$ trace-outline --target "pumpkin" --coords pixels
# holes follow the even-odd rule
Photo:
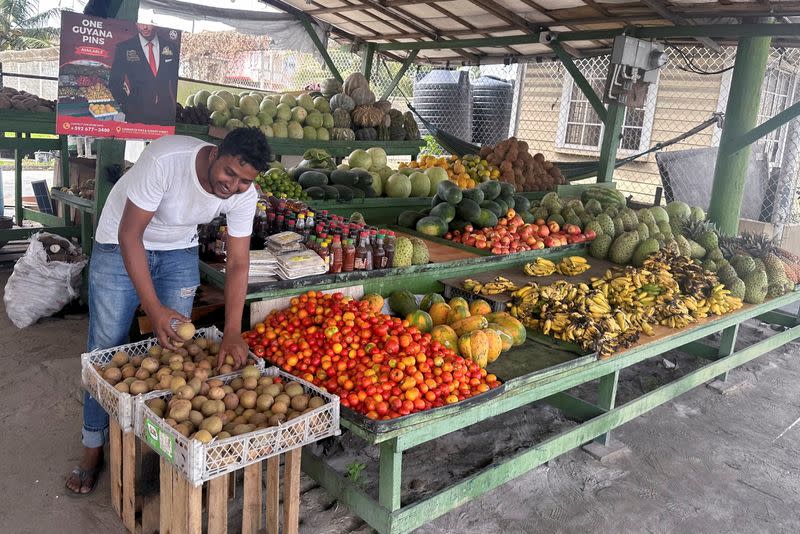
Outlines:
[[[352,98],[356,105],[372,105],[375,101],[375,96],[373,92],[367,87],[357,87],[348,95]]]
[[[439,342],[440,344],[458,354],[459,353],[458,344],[458,337],[453,329],[446,325],[436,325],[431,331],[431,338],[435,341]]]
[[[328,96],[332,96],[342,92],[343,87],[341,83],[335,78],[327,78],[321,82],[320,87],[323,95]]]
[[[488,363],[494,362],[500,355],[503,349],[503,344],[500,336],[498,332],[492,329],[487,329],[483,330],[483,331],[487,338],[488,344],[488,348],[487,359]]]
[[[482,299],[476,299],[470,303],[469,308],[471,315],[484,315],[492,312],[491,307],[488,302]]]
[[[451,309],[449,305],[444,302],[433,302],[428,310],[428,312],[432,318],[434,326],[442,325],[446,325],[448,315]]]
[[[427,312],[420,310],[416,310],[406,315],[406,320],[411,326],[415,326],[421,332],[425,333],[430,332],[433,327],[431,316]]]
[[[411,111],[404,113],[404,126],[406,133],[406,138],[410,140],[416,140],[420,139],[420,133],[419,128],[413,115]]]
[[[355,131],[355,139],[358,140],[369,141],[373,141],[377,140],[377,131],[373,128],[363,128]]]
[[[484,331],[480,330],[475,330],[460,337],[458,343],[459,351],[462,357],[473,361],[483,368],[488,364],[489,341]]]
[[[342,108],[350,113],[355,107],[355,101],[349,96],[343,93],[339,93],[334,96],[330,99],[330,107],[332,111]]]
[[[368,81],[362,73],[358,72],[354,72],[347,77],[344,82],[343,87],[343,92],[346,94],[351,95],[354,90],[359,87],[365,87],[368,89],[369,85]]]
[[[367,128],[374,128],[381,125],[385,114],[379,108],[372,106],[357,106],[352,113],[352,119],[355,125]]]
[[[389,141],[390,137],[389,128],[382,124],[377,128],[377,140],[382,141]]]
[[[333,117],[333,128],[350,128],[352,124],[350,112],[345,109],[340,107],[335,110],[332,115]]]
[[[348,128],[332,128],[330,136],[331,140],[346,141],[351,141],[355,140],[355,134],[353,130]]]
[[[389,101],[385,100],[381,100],[376,102],[373,105],[382,111],[386,114],[389,114],[392,109],[391,104]]]
[[[488,322],[484,316],[470,316],[451,323],[450,325],[456,333],[457,335],[462,336],[470,332],[487,328]]]
[[[492,313],[485,316],[490,323],[495,323],[512,338],[514,347],[520,345],[525,341],[527,333],[523,324],[518,320],[505,312],[498,312],[496,313]]]

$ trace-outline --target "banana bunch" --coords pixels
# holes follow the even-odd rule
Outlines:
[[[539,277],[552,275],[556,272],[557,268],[556,264],[550,260],[540,257],[533,262],[529,262],[525,264],[523,270],[526,275]]]
[[[509,280],[501,276],[497,276],[492,282],[482,283],[473,279],[465,279],[462,283],[462,288],[466,291],[476,294],[487,295],[495,295],[510,291],[516,291],[518,288]]]
[[[572,256],[562,259],[558,266],[558,269],[561,274],[567,276],[575,276],[581,274],[591,268],[591,266],[584,257],[576,256]]]

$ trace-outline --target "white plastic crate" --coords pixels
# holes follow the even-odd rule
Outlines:
[[[106,349],[99,349],[82,355],[82,380],[84,387],[119,425],[122,431],[129,431],[133,429],[134,423],[133,417],[134,411],[133,402],[136,397],[117,390],[103,378],[95,367],[98,364],[101,368],[111,361],[114,354],[119,351],[126,351],[130,357],[146,354],[150,348],[159,342],[155,337],[139,342]],[[197,330],[194,339],[203,337],[218,342],[222,339],[222,333],[215,326]],[[250,357],[258,368],[263,370],[265,366],[264,361],[249,353]],[[225,376],[236,376],[235,372],[214,378],[221,378]]]
[[[154,392],[138,396],[135,401],[135,434],[140,437],[159,454],[171,463],[195,486],[211,479],[327,437],[339,435],[340,407],[338,397],[322,391],[306,381],[286,373],[274,366],[261,371],[261,376],[279,376],[286,382],[294,381],[302,385],[306,393],[322,397],[326,404],[278,426],[259,429],[249,433],[220,440],[215,439],[207,444],[185,437],[159,417],[146,405],[146,401],[158,397],[168,400],[172,396],[171,392]],[[221,378],[226,384],[236,377],[230,375]]]

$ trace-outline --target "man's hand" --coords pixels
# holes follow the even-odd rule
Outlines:
[[[224,365],[226,356],[230,355],[234,361],[234,369],[239,369],[245,365],[248,355],[248,345],[241,336],[231,335],[225,335],[222,340],[217,358],[217,368]]]
[[[173,310],[160,304],[152,311],[147,312],[151,322],[152,329],[162,347],[171,350],[178,349],[172,342],[183,342],[184,340],[177,334],[172,325],[173,320],[180,322],[190,322],[192,320]]]

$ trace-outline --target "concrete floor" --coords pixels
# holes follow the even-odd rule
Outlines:
[[[800,344],[790,344],[733,372],[730,380],[746,382],[733,394],[722,395],[700,387],[623,426],[614,435],[631,449],[629,454],[601,464],[577,449],[418,529],[424,533],[535,533],[572,532],[679,533],[689,532],[800,533],[800,387]],[[14,534],[124,532],[110,506],[108,477],[104,474],[93,496],[71,499],[63,489],[64,476],[78,459],[81,415],[79,357],[85,343],[87,316],[45,320],[20,332],[8,321],[4,307],[0,314],[1,365],[0,388],[4,393],[0,419],[5,429],[0,444],[0,470],[4,477],[4,504],[0,508],[0,531]],[[575,423],[548,407],[531,405],[407,452],[404,502],[437,491],[446,480],[468,472]],[[302,485],[301,532],[313,533],[369,532],[370,528],[305,476]],[[678,368],[668,369],[659,358],[624,372],[619,394],[624,402],[697,367],[695,360],[676,353],[667,356]],[[375,450],[344,436],[332,462],[343,467],[355,460],[368,462],[367,476],[374,470]],[[770,334],[764,325],[751,323],[741,329],[744,344]],[[10,271],[0,269],[0,286],[4,287]],[[589,399],[593,394],[588,386],[578,391]],[[237,524],[235,510],[230,524]]]

